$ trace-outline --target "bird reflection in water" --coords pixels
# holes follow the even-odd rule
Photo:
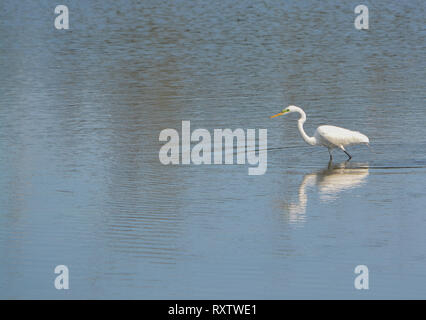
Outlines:
[[[308,188],[316,186],[318,190],[320,201],[324,202],[336,200],[340,193],[361,186],[366,183],[366,178],[369,174],[368,165],[360,163],[350,163],[348,161],[337,164],[333,164],[330,161],[327,168],[322,170],[307,174],[303,178],[298,190],[298,202],[293,202],[286,204],[285,208],[288,214],[289,222],[296,223],[305,221],[306,215],[306,208],[308,199],[307,194]]]

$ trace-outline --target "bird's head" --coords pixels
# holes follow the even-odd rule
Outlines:
[[[283,115],[287,113],[295,112],[298,107],[297,107],[293,105],[289,105],[289,106],[283,109],[280,113],[270,116],[271,119],[276,117],[279,116]]]

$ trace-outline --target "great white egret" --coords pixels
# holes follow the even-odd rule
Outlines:
[[[313,137],[309,137],[305,132],[303,126],[306,120],[306,115],[302,108],[292,105],[290,105],[279,113],[269,117],[272,118],[289,113],[296,112],[300,114],[301,116],[298,121],[298,128],[301,135],[305,142],[313,146],[323,146],[329,149],[330,161],[332,160],[332,155],[331,151],[335,148],[338,148],[347,154],[349,161],[352,157],[345,149],[346,146],[360,144],[369,144],[369,138],[365,135],[359,132],[346,129],[340,127],[327,125],[319,126],[316,130]]]

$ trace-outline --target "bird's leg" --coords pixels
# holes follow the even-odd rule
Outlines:
[[[351,160],[352,156],[348,153],[342,145],[338,147],[348,156],[348,160]]]
[[[332,156],[331,149],[328,149],[328,150],[330,157],[329,162],[332,162],[332,158],[333,160]]]
[[[352,156],[345,150],[343,150],[348,157],[349,157],[348,160],[351,160]]]

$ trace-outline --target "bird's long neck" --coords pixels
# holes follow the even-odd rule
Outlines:
[[[300,108],[297,108],[297,111],[301,116],[298,121],[298,128],[301,135],[305,142],[309,144],[310,145],[315,145],[316,143],[316,138],[314,137],[309,137],[304,130],[303,124],[305,123],[306,119],[306,115],[304,111]]]

